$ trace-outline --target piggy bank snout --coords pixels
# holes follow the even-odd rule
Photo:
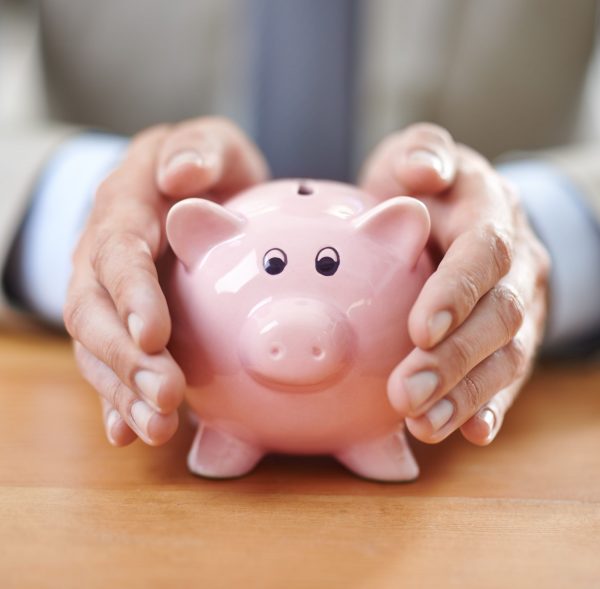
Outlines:
[[[345,316],[336,308],[321,302],[308,299],[297,298],[272,302],[260,308],[249,316],[242,330],[239,346],[241,360],[248,373],[264,384],[274,387],[312,387],[333,379],[340,375],[348,365],[351,353],[353,332]]]

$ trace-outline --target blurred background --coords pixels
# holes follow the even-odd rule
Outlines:
[[[276,175],[306,175],[348,178],[354,174],[363,158],[383,136],[412,122],[426,120],[446,126],[456,138],[492,159],[508,151],[546,148],[600,137],[600,58],[592,59],[597,9],[594,1],[530,0],[523,1],[415,0],[342,0],[293,2],[265,0],[232,0],[165,3],[145,0],[77,0],[0,0],[0,125],[5,126],[44,124],[53,121],[130,134],[155,123],[219,113],[233,119],[257,141],[272,162]],[[325,164],[319,147],[344,154]],[[264,119],[276,119],[279,132],[276,139]]]

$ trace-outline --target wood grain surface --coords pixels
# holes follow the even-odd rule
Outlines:
[[[185,419],[174,441],[161,448],[149,448],[138,442],[124,449],[114,449],[105,441],[97,398],[76,372],[68,341],[56,335],[0,335],[0,588],[136,588],[169,587],[346,588],[449,587],[600,588],[600,365],[592,363],[545,365],[539,368],[510,415],[499,438],[488,448],[474,448],[457,436],[436,447],[413,443],[423,473],[416,483],[398,485],[373,483],[357,479],[328,458],[269,457],[251,476],[233,481],[207,481],[189,475],[184,460],[193,432]]]

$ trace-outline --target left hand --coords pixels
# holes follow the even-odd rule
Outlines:
[[[160,284],[156,262],[167,248],[165,218],[173,201],[200,194],[219,200],[266,180],[269,175],[265,160],[257,148],[231,121],[218,117],[201,117],[172,125],[159,125],[142,131],[134,137],[122,162],[99,186],[92,210],[73,256],[73,271],[64,312],[65,324],[74,341],[76,359],[82,375],[96,390],[102,405],[106,435],[114,446],[124,446],[138,438],[151,445],[160,445],[172,438],[178,426],[178,408],[183,399],[185,387],[184,374],[167,349],[171,331],[171,321],[168,306]]]
[[[438,443],[459,428],[466,439],[477,445],[486,445],[495,438],[506,414],[530,372],[536,350],[542,338],[546,312],[546,293],[550,258],[529,226],[515,189],[506,182],[483,157],[467,147],[455,144],[447,131],[434,125],[420,124],[388,137],[376,148],[363,169],[360,187],[381,199],[402,194],[419,197],[426,205],[432,218],[431,251],[438,266],[423,288],[409,315],[409,333],[416,347],[393,371],[388,384],[389,401],[406,417],[407,427],[416,438],[429,443]]]

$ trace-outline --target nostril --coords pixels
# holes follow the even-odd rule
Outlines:
[[[269,353],[272,359],[276,360],[280,359],[283,354],[283,350],[281,345],[279,343],[275,343],[270,346]]]
[[[324,356],[324,352],[321,347],[317,346],[313,346],[311,351],[314,358],[318,360],[322,359]]]

